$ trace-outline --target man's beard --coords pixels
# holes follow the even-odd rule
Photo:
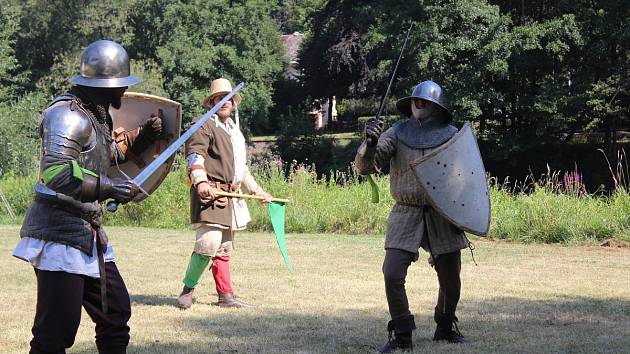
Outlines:
[[[223,120],[228,120],[226,119],[230,118],[231,112],[231,110],[227,109],[228,110],[221,109],[217,111],[217,115]]]

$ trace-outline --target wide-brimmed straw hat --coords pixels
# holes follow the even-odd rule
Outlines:
[[[203,106],[208,109],[213,107],[212,101],[217,95],[226,94],[230,93],[233,89],[230,81],[224,78],[220,78],[212,81],[209,90],[209,94],[204,98],[203,102]],[[242,99],[239,93],[236,93],[232,98],[237,106],[239,105]]]

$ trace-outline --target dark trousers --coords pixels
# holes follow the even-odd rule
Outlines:
[[[107,285],[108,314],[103,313],[101,305],[100,280],[91,277],[58,271],[35,270],[37,278],[37,302],[35,319],[32,330],[33,336],[30,353],[65,353],[65,349],[73,346],[81,317],[81,306],[85,309],[95,324],[96,338],[96,343],[99,353],[125,353],[130,337],[127,323],[131,315],[131,308],[129,294],[114,262],[105,262]]]
[[[392,320],[403,320],[408,318],[411,314],[409,310],[409,306],[405,286],[407,271],[411,263],[417,260],[418,254],[398,249],[387,249],[383,265],[383,269],[385,284],[385,289],[390,313]],[[460,279],[461,263],[461,255],[460,251],[450,253],[441,255],[435,259],[435,269],[437,273],[439,284],[439,290],[436,310],[442,313],[453,317],[460,297],[461,283]]]

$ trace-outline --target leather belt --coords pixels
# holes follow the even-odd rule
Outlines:
[[[238,184],[228,183],[224,183],[216,181],[208,181],[208,184],[212,187],[223,191],[232,193],[236,192],[240,189],[240,185]]]

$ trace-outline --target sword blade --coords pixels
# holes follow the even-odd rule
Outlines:
[[[204,124],[230,99],[245,86],[244,81],[237,86],[219,102],[208,111],[194,124],[183,134],[176,140],[163,152],[137,175],[133,180],[136,185],[140,186],[156,172],[160,167],[164,163]]]

